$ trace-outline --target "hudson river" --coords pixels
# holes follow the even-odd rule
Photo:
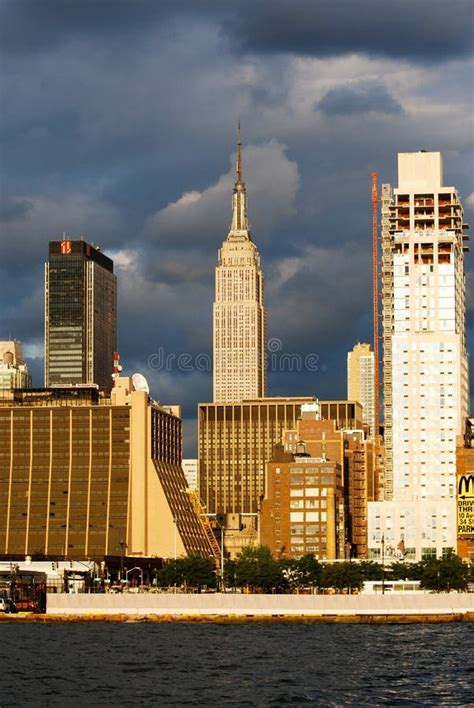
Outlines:
[[[131,705],[279,706],[284,704],[327,706],[405,705],[414,706],[440,705],[469,706],[474,703],[473,624],[404,625],[298,624],[145,624],[141,623],[103,624],[12,624],[0,625],[1,647],[0,706],[77,706]]]

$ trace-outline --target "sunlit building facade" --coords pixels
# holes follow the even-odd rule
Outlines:
[[[245,522],[251,518],[256,519],[264,489],[266,464],[272,457],[274,445],[281,442],[284,430],[295,432],[303,404],[314,404],[314,397],[270,397],[229,404],[203,403],[198,406],[198,443],[200,496],[210,513],[240,514]],[[362,406],[356,401],[319,401],[321,418],[333,420],[336,428],[360,429],[362,425]],[[343,443],[340,433],[335,442],[328,436],[325,440],[327,447],[337,445],[339,458],[343,457]]]
[[[385,502],[369,504],[369,551],[373,557],[381,556],[383,539],[385,556],[398,556],[402,547],[407,558],[439,556],[445,548],[456,548],[456,437],[462,433],[468,410],[468,368],[465,335],[465,279],[464,262],[465,242],[462,206],[455,187],[444,186],[441,153],[418,152],[398,154],[399,185],[394,191],[388,184],[383,187],[383,227],[382,231],[384,376],[386,449]]]
[[[238,402],[247,399],[264,397],[266,389],[266,316],[264,304],[264,278],[260,265],[260,257],[256,246],[251,239],[247,215],[247,196],[242,174],[242,149],[239,130],[237,149],[236,176],[232,199],[232,219],[230,231],[219,252],[218,263],[215,276],[215,300],[213,310],[213,402],[218,403]]]
[[[210,550],[207,538],[186,491],[186,481],[181,466],[181,419],[169,408],[150,402],[146,392],[134,390],[132,379],[117,378],[111,393],[100,391],[95,387],[57,387],[16,391],[12,400],[0,400],[0,556],[7,557],[28,555],[55,558],[103,560],[107,556],[117,556],[125,552],[126,556],[171,558],[187,554],[209,556]]]
[[[31,377],[23,358],[23,351],[20,343],[12,340],[0,342],[0,396],[4,397],[10,391],[16,389],[27,388],[31,388]]]
[[[363,410],[363,421],[368,427],[369,433],[372,438],[376,434],[375,418],[375,392],[374,369],[374,354],[372,346],[366,343],[357,343],[347,357],[347,395],[349,400],[357,400],[362,404]]]

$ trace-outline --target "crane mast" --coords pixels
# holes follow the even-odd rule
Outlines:
[[[374,425],[375,423],[374,437],[377,444],[379,432],[379,279],[378,256],[378,234],[377,211],[378,199],[377,180],[378,176],[377,172],[371,172],[372,184],[372,224],[373,288],[373,340],[374,362]]]

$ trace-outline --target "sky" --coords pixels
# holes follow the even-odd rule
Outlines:
[[[212,309],[217,251],[229,231],[237,121],[241,121],[251,234],[261,253],[270,340],[268,395],[315,395],[322,399],[346,397],[346,355],[356,341],[372,341],[371,171],[378,171],[379,184],[397,182],[397,153],[424,149],[443,153],[445,185],[458,188],[468,223],[474,221],[473,140],[473,4],[471,0],[402,0],[381,4],[379,0],[80,0],[0,0],[0,339],[14,338],[22,341],[35,386],[43,386],[43,274],[49,240],[80,237],[99,246],[113,258],[118,279],[119,350],[125,374],[144,373],[156,400],[183,405],[186,456],[195,456],[197,402],[212,400]],[[466,254],[468,347],[474,346],[473,255]]]

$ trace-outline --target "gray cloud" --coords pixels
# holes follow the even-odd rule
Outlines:
[[[270,6],[267,0],[250,0],[239,3],[239,11],[224,25],[236,43],[248,50],[260,52],[287,52],[296,54],[325,57],[351,52],[399,58],[403,57],[418,61],[440,61],[447,58],[472,54],[473,48],[472,26],[474,9],[471,0],[452,0],[447,13],[445,3],[441,0],[402,0],[382,6],[378,0],[339,0],[335,2],[331,0],[280,0]]]
[[[224,3],[220,0],[181,0],[177,2],[170,0],[136,0],[132,3],[127,0],[43,0],[4,0],[1,10],[2,46],[13,52],[39,52],[65,44],[74,38],[87,35],[99,41],[105,38],[117,41],[117,52],[124,35],[129,43],[136,41],[155,26],[175,29],[177,24],[189,28],[193,23],[205,21],[214,24],[239,48],[253,52],[282,53],[326,57],[351,52],[399,58],[408,57],[416,61],[435,61],[472,54],[473,48],[472,28],[473,8],[471,0],[451,0],[448,13],[444,0],[398,0],[381,8],[379,0],[340,0],[336,3],[331,0],[277,0],[241,0],[237,3]]]
[[[5,195],[0,197],[0,221],[5,222],[15,221],[25,217],[27,213],[31,210],[33,206],[31,202],[26,199],[10,198]]]
[[[222,239],[223,226],[230,223],[231,213],[230,202],[235,176],[235,169],[232,165],[229,171],[202,192],[196,190],[184,193],[174,202],[168,205],[149,218],[145,227],[144,234],[147,239],[166,245],[192,246],[198,243],[217,246]],[[295,162],[288,160],[284,146],[274,141],[268,144],[246,147],[244,153],[244,175],[250,195],[249,220],[259,243],[267,241],[275,225],[290,216],[294,210],[294,202],[299,183],[298,167]],[[258,205],[253,211],[252,202]]]
[[[371,274],[370,171],[377,168],[381,182],[396,180],[396,152],[426,148],[444,152],[445,182],[457,186],[462,197],[473,193],[472,108],[472,61],[469,56],[471,3],[406,2],[381,7],[372,1],[270,2],[140,1],[4,0],[0,5],[2,32],[1,110],[3,224],[0,242],[0,337],[12,335],[24,341],[39,386],[41,377],[43,263],[47,254],[47,241],[66,232],[98,243],[114,258],[119,281],[119,348],[126,371],[142,370],[149,377],[157,399],[182,403],[188,422],[193,420],[196,402],[211,396],[211,374],[149,369],[149,357],[161,347],[167,355],[211,353],[211,318],[217,250],[228,231],[233,177],[229,157],[234,149],[236,122],[242,118],[250,222],[265,273],[269,336],[281,338],[285,352],[318,353],[325,371],[269,372],[269,394],[313,393],[328,397],[345,396],[345,357],[355,340],[371,337]],[[474,218],[474,197],[465,201],[468,222]],[[468,319],[469,341],[473,342],[474,320]]]
[[[389,114],[399,114],[404,113],[401,104],[393,98],[381,82],[360,82],[354,85],[339,86],[328,91],[318,103],[316,107],[328,116],[339,115],[347,116],[371,112]]]

